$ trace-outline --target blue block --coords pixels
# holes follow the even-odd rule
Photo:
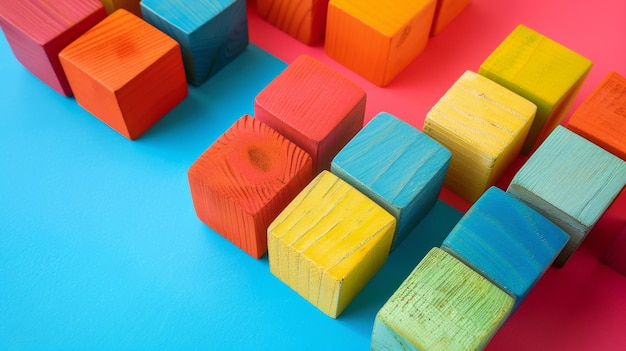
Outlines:
[[[188,82],[194,85],[200,85],[245,50],[248,44],[248,29],[245,0],[195,0],[191,1],[171,0],[142,0],[140,4],[142,15],[145,20],[173,38],[180,44]]]
[[[334,158],[331,164],[331,172],[338,176],[372,199],[397,218],[398,223],[392,246],[392,251],[405,238],[431,209],[437,200],[452,154],[434,139],[392,115],[384,112],[374,117]]]
[[[564,231],[540,214],[509,194],[495,187],[490,187],[475,203],[461,219],[442,243],[441,248],[450,253],[512,295],[516,298],[515,307],[523,300],[563,248],[569,237]]]

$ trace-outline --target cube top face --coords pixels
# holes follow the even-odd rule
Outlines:
[[[447,166],[451,157],[451,153],[434,139],[394,116],[387,113],[381,113],[376,116],[341,150],[333,160],[331,170],[336,170],[342,174],[348,174],[368,188],[379,198],[383,198],[393,206],[387,210],[395,215],[399,213],[398,209],[408,206],[415,198],[431,181],[435,171]]]
[[[571,116],[566,127],[584,137],[624,160],[626,159],[626,78],[615,72],[610,72],[599,84]]]
[[[86,17],[93,13],[103,10],[103,6],[101,2],[97,0],[58,0],[54,1],[34,0],[26,0],[14,1],[0,1],[0,19],[5,21],[27,35],[38,44],[42,46],[51,41]]]
[[[626,184],[626,162],[576,134],[559,125],[541,145],[514,177],[507,191],[526,202],[536,200],[536,205],[550,213],[565,215],[574,219],[568,224],[554,222],[571,235],[570,231],[562,226],[572,226],[575,231],[585,234],[594,225]]]
[[[475,350],[482,349],[509,315],[513,305],[513,298],[467,266],[435,246],[423,259],[380,310],[377,315],[372,338],[372,350],[410,349],[415,350]]]
[[[291,142],[265,124],[249,116],[245,115],[236,122],[211,145],[194,163],[189,170],[189,177],[206,180],[203,185],[216,193],[222,194],[249,214],[255,214],[271,201],[275,195],[299,173],[305,171],[312,175],[312,165],[310,156]],[[289,157],[288,162],[278,158]],[[229,173],[232,177],[224,177],[224,173]]]
[[[60,56],[98,81],[112,91],[116,91],[123,87],[164,55],[173,50],[179,50],[179,44],[168,36],[131,13],[123,9],[119,9],[110,15],[61,51]]]
[[[525,26],[520,25],[498,46],[480,66],[479,73],[507,87],[513,86],[525,92],[524,96],[537,104],[539,109],[550,111],[572,90],[580,80],[586,76],[592,65],[591,61],[579,54]]]
[[[165,0],[142,0],[140,5],[161,16],[173,25],[177,27],[184,32],[189,34],[193,32],[221,13],[225,9],[237,1],[242,0],[197,0],[185,2],[176,2]]]
[[[260,107],[280,119],[303,136],[318,143],[334,131],[336,126],[344,117],[359,106],[364,107],[366,94],[364,90],[346,78],[317,60],[307,55],[301,55],[263,89],[257,96],[255,100],[255,116],[260,114],[256,111]]]
[[[564,231],[540,214],[509,194],[495,187],[491,187],[471,207],[452,230],[442,244],[441,247],[482,274],[487,276],[500,287],[517,298],[516,305],[524,298],[565,245],[569,237]]]
[[[524,138],[529,130],[536,112],[536,105],[494,82],[480,75],[470,71],[466,71],[433,107],[427,114],[423,130],[430,135],[434,135],[437,131],[457,137],[464,147],[476,154],[487,158],[483,161],[487,164],[494,163],[503,150],[509,146],[515,139]]]
[[[331,5],[357,18],[378,31],[382,34],[388,37],[393,36],[407,24],[413,17],[417,13],[422,11],[429,4],[434,2],[431,0],[425,0],[409,1],[395,0],[382,2],[374,0],[330,0]]]

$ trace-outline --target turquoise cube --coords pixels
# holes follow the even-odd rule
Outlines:
[[[405,238],[433,207],[438,198],[451,157],[451,152],[429,136],[390,114],[384,112],[377,115],[336,155],[331,164],[331,172],[338,176],[366,195],[396,217],[398,223],[392,246],[392,251]]]
[[[191,1],[171,0],[142,0],[140,4],[143,18],[150,23],[179,42],[181,48],[188,82],[194,85],[200,85],[226,65],[247,48],[249,40],[245,0],[195,0]]]
[[[566,243],[569,237],[564,231],[540,214],[509,194],[495,187],[491,187],[475,202],[452,230],[440,247],[459,259],[476,271],[515,297],[515,307],[519,305],[558,255]]]
[[[506,191],[536,210],[564,230],[571,238],[553,264],[557,267],[562,267],[579,246],[587,235],[619,193],[626,183],[626,162],[566,128],[558,126],[548,137],[515,175]]]

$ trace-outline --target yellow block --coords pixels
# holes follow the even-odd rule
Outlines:
[[[451,151],[452,155],[444,186],[470,202],[476,201],[486,189],[492,186],[517,156],[528,133],[536,112],[536,106],[527,100],[486,78],[467,70],[452,86],[427,114],[423,128],[425,132]]]
[[[522,150],[526,155],[535,149],[563,119],[592,66],[592,62],[579,54],[533,30],[520,24],[490,55],[480,66],[479,73],[524,97],[537,105],[537,114]]]
[[[120,8],[126,9],[128,11],[141,18],[142,17],[140,7],[140,0],[100,0],[104,6],[108,14],[109,14]]]
[[[387,259],[396,225],[396,219],[376,203],[336,176],[327,171],[323,171],[290,203],[268,228],[268,251],[270,270],[274,275],[330,317],[336,318],[375,274]]]

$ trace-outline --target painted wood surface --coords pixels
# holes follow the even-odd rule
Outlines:
[[[616,271],[626,277],[626,225],[621,232],[614,238],[610,245],[604,253],[601,259],[602,262]]]
[[[490,187],[466,213],[442,243],[441,248],[454,256],[510,294],[515,297],[515,308],[521,303],[561,251],[569,237],[564,231],[540,214],[509,194],[495,187]]]
[[[430,35],[433,36],[439,34],[449,24],[470,4],[471,0],[437,0],[436,4],[436,8],[431,29]]]
[[[136,139],[186,97],[188,92],[179,44],[160,31],[124,9],[120,9],[110,15],[61,51],[59,56],[76,99],[81,106],[115,130],[129,139]]]
[[[390,248],[396,224],[395,218],[376,203],[330,172],[323,171],[292,201],[268,228],[268,251],[270,270],[274,275],[331,318],[337,318],[346,307],[386,261]]]
[[[466,71],[428,112],[423,127],[424,132],[432,137],[452,152],[452,158],[444,183],[447,188],[469,201],[476,201],[484,191],[494,184],[517,157],[528,133],[536,112],[536,105],[494,82],[474,72]]]
[[[104,8],[98,0],[58,0],[54,1],[34,0],[11,1],[0,1],[0,25],[15,56],[21,64],[42,81],[60,94],[71,97],[72,92],[58,57],[59,52],[77,38],[107,16]]]
[[[124,9],[132,13],[137,16],[142,17],[140,6],[140,0],[100,0],[104,6],[108,14],[112,13],[118,9]]]
[[[310,156],[294,144],[260,121],[245,114],[221,136],[193,163],[188,172],[188,178],[195,211],[200,220],[253,257],[259,258],[267,252],[267,228],[276,217],[312,179],[312,164]]]
[[[592,67],[592,61],[536,31],[523,25],[516,27],[487,58],[480,66],[479,73],[526,98],[537,105],[537,113],[521,153],[529,154],[541,143],[554,128],[562,122],[568,111],[570,106]]]
[[[408,350],[446,351],[451,350],[480,350],[485,346],[511,312],[514,302],[512,297],[464,264],[444,251],[435,247],[427,254],[403,283],[378,312],[373,326],[371,349],[375,351]]]
[[[562,267],[574,252],[622,189],[626,183],[626,162],[562,126],[558,126],[515,175],[509,186],[507,191],[546,217],[569,234],[570,239],[553,264],[558,267]]]
[[[567,128],[573,131],[624,160],[626,160],[626,77],[622,76],[616,72],[610,72],[596,87],[592,92],[574,112],[568,121]]]
[[[334,157],[363,126],[366,98],[365,90],[317,60],[307,55],[301,55],[295,60],[257,95],[254,104],[254,116],[290,139],[312,156],[314,170],[316,174],[323,170],[328,170]]]
[[[188,82],[196,86],[200,85],[215,74],[245,50],[249,42],[245,0],[205,0],[183,1],[144,0],[140,3],[142,14],[144,19],[176,40],[181,46]]]
[[[330,0],[328,10],[327,25],[324,49],[327,55],[368,80],[379,86],[386,86],[410,63],[421,53],[427,44],[435,10],[436,0],[405,1],[397,0],[382,2],[375,0]]]
[[[301,42],[308,45],[313,45],[319,42],[324,36],[326,24],[328,4],[329,0],[256,0],[258,14],[262,18]]]
[[[338,153],[331,163],[331,171],[383,207],[397,219],[397,225],[392,247],[392,251],[405,238],[426,215],[437,201],[449,163],[451,152],[427,135],[407,123],[388,113],[379,113]]]

